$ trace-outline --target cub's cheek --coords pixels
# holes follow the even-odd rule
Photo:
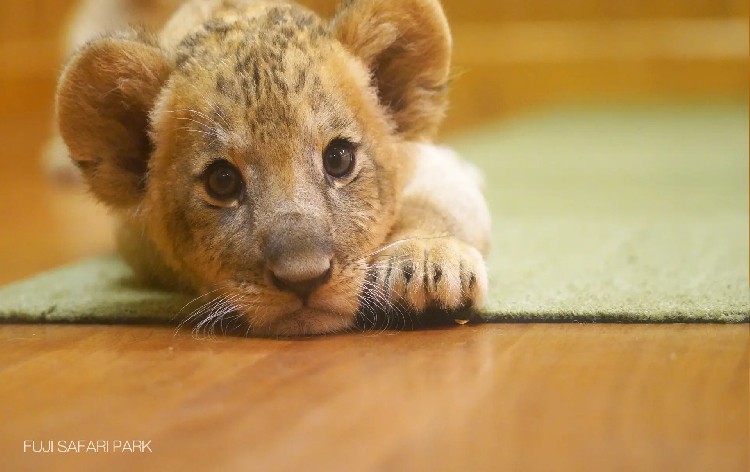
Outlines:
[[[345,283],[338,283],[334,280],[326,290],[322,290],[311,299],[309,305],[314,308],[325,311],[328,311],[337,316],[350,317],[354,317],[359,307],[360,301],[360,295],[362,291],[362,284],[356,284],[349,281]]]

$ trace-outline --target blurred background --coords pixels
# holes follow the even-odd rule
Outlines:
[[[630,0],[622,3],[609,0],[443,0],[455,37],[455,78],[452,94],[452,107],[443,132],[444,140],[488,122],[502,121],[563,104],[612,103],[675,100],[748,100],[748,2],[744,0]],[[50,134],[54,88],[64,55],[64,33],[78,2],[74,0],[1,0],[0,5],[0,184],[0,285],[79,258],[112,250],[111,227],[103,209],[89,200],[81,189],[55,187],[43,172],[40,154]],[[301,1],[326,16],[333,11],[336,0],[305,0]]]

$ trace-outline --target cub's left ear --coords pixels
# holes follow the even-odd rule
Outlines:
[[[401,135],[410,140],[428,140],[433,138],[444,115],[447,104],[447,90],[451,61],[451,39],[449,27],[439,0],[344,0],[332,22],[332,33],[346,48],[365,63],[373,74],[382,104],[389,109]]]

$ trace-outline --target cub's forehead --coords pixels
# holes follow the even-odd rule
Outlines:
[[[332,133],[350,129],[349,134],[356,134],[354,113],[340,89],[341,74],[327,66],[335,63],[335,44],[325,23],[311,12],[295,6],[287,5],[269,9],[259,16],[235,15],[216,18],[198,28],[179,44],[176,57],[178,78],[175,82],[174,107],[178,110],[187,110],[199,116],[189,116],[185,119],[200,121],[208,116],[215,125],[231,132],[225,133],[211,129],[208,137],[220,136],[225,139],[208,139],[214,149],[219,142],[231,147],[247,147],[250,140],[255,145],[299,137],[301,133],[314,134],[315,130]]]
[[[202,25],[190,34],[178,45],[176,53],[177,75],[181,76],[181,83],[198,95],[219,96],[232,105],[240,105],[248,112],[258,107],[275,109],[275,113],[284,113],[283,108],[299,106],[302,101],[313,108],[319,103],[330,101],[330,87],[326,87],[326,79],[321,76],[326,68],[324,64],[331,59],[334,44],[325,22],[306,9],[293,5],[284,5],[267,9],[255,16],[243,14],[221,15]]]
[[[213,69],[223,69],[234,68],[237,74],[247,72],[251,65],[271,67],[275,69],[284,68],[289,59],[299,58],[312,59],[322,54],[325,47],[330,41],[330,36],[325,23],[313,13],[295,5],[285,5],[271,8],[253,16],[235,12],[231,14],[219,15],[205,23],[189,34],[178,44],[176,52],[176,64],[179,72],[187,75]]]

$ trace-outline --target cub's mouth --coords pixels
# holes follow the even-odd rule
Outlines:
[[[183,320],[183,324],[190,324],[196,334],[213,334],[218,332],[251,336],[290,337],[329,334],[351,329],[355,326],[365,283],[364,276],[367,264],[351,264],[347,265],[325,261],[314,270],[306,272],[305,277],[290,281],[288,276],[282,280],[269,268],[264,275],[252,281],[242,282],[227,280],[214,286],[213,290],[189,308],[193,308],[200,303],[204,303]],[[317,266],[309,264],[313,269]]]

